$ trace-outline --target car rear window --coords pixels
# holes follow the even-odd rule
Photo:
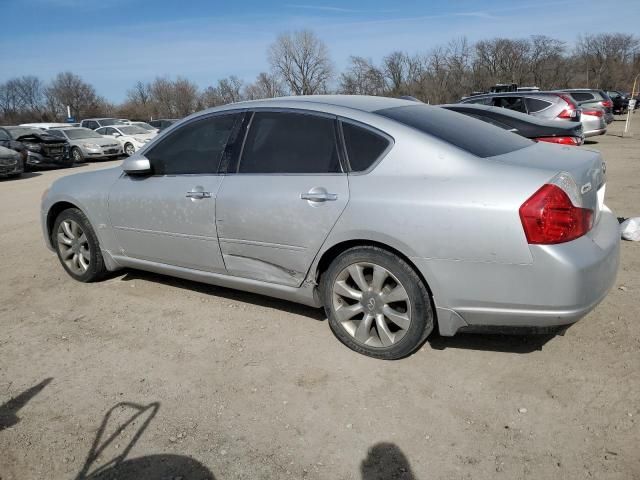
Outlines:
[[[438,107],[434,107],[426,105],[413,105],[411,106],[395,107],[376,111],[376,113],[440,139],[472,154],[482,158],[501,155],[530,146],[533,142],[525,138],[474,118]]]
[[[588,92],[571,92],[570,95],[578,102],[592,101],[596,98],[595,97],[594,95]]]

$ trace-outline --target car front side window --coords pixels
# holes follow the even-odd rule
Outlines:
[[[252,118],[237,173],[254,174],[307,174],[338,173],[342,171],[337,147],[336,120],[332,118],[303,113],[280,112],[256,112]]]
[[[242,112],[209,117],[201,120],[193,121],[173,132],[145,155],[150,161],[155,175],[202,174],[216,174],[224,151],[235,126],[242,116]]]

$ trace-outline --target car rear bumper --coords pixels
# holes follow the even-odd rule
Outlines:
[[[585,316],[601,302],[615,282],[619,261],[620,238],[618,221],[611,211],[605,208],[601,213],[597,225],[586,235],[573,241],[556,245],[530,245],[533,263],[523,265],[474,262],[413,259],[430,283],[438,313],[440,333],[444,335],[453,335],[460,328],[469,326],[548,327],[570,324]]]
[[[603,135],[605,134],[607,129],[606,126],[604,128],[600,128],[592,130],[584,131],[584,134],[583,134],[585,138],[596,136]]]

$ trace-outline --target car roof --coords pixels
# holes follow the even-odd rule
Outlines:
[[[322,110],[323,106],[328,107],[332,106],[345,108],[367,112],[374,112],[378,110],[395,107],[416,105],[416,101],[385,97],[358,95],[308,95],[306,96],[292,96],[240,102],[228,105],[229,106],[252,108],[254,107],[293,108],[298,108],[302,105],[306,105],[314,110]]]

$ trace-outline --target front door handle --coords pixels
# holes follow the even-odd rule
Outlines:
[[[315,202],[336,201],[338,197],[337,194],[322,192],[309,192],[300,194],[300,199]]]
[[[210,192],[200,191],[190,191],[186,193],[186,197],[188,198],[195,199],[200,199],[211,198],[211,194]]]

